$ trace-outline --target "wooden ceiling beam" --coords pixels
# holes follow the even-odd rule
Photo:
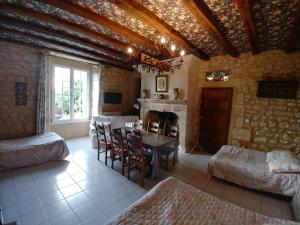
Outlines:
[[[128,13],[139,20],[149,25],[170,39],[183,48],[188,52],[193,54],[201,59],[208,60],[209,56],[204,52],[200,49],[193,45],[180,33],[157,16],[147,8],[141,4],[136,0],[127,1],[121,0],[107,0]]]
[[[239,9],[240,15],[240,16],[246,28],[247,32],[248,39],[249,39],[253,54],[258,54],[259,52],[257,44],[257,33],[255,23],[255,21],[252,10],[252,1],[250,0],[236,0]]]
[[[185,6],[194,16],[198,22],[200,24],[205,28],[206,28],[211,37],[221,44],[227,53],[234,57],[238,57],[238,54],[234,47],[227,38],[225,33],[223,32],[208,6],[203,2],[199,0],[182,0],[182,2]]]
[[[287,44],[285,50],[288,53],[292,53],[296,51],[296,48],[298,35],[300,35],[300,1],[298,1],[297,9],[296,13],[296,17],[294,23],[290,32]]]
[[[92,55],[100,59],[104,62],[113,63],[111,62],[121,63],[125,63],[127,62],[123,61],[101,54],[98,53],[91,50],[85,49],[76,45],[61,41],[56,40],[50,37],[45,37],[38,34],[29,33],[18,30],[16,27],[12,28],[8,28],[2,27],[0,24],[1,30],[2,30],[10,32],[15,34],[22,35],[38,40],[52,44],[68,48],[85,53],[91,55]],[[1,23],[1,19],[0,21]]]
[[[15,13],[26,16],[34,18],[38,20],[46,22],[59,27],[63,27],[76,33],[76,32],[92,38],[100,41],[120,49],[124,52],[125,52],[128,46],[128,44],[120,41],[118,40],[105,35],[73,23],[67,21],[45,13],[32,9],[20,5],[5,3],[0,3],[0,10],[1,10],[5,12]],[[133,48],[136,53],[137,49]]]
[[[45,43],[57,45],[58,47],[62,47],[66,48],[70,50],[76,50],[77,52],[78,53],[74,53],[66,51],[51,47],[46,47],[36,43],[38,42],[31,43],[29,44],[28,42],[24,41],[18,41],[4,38],[0,38],[2,40],[10,40],[14,42],[20,43],[24,43],[31,47],[38,47],[42,49],[45,49],[53,51],[65,53],[70,55],[74,55],[83,58],[99,62],[100,63],[105,65],[109,65],[129,70],[133,70],[132,65],[128,64],[129,63],[118,62],[114,60],[108,60],[86,52],[77,50],[73,48],[66,46],[55,44],[52,42],[47,41],[42,38],[37,38],[37,37],[33,35],[25,34],[22,32],[16,31],[12,31],[4,28],[0,28],[1,33],[6,33],[13,36],[22,37],[24,38],[29,37],[33,40],[37,41],[41,41]],[[84,54],[89,54],[87,55]]]
[[[62,1],[56,0],[36,0],[38,1],[52,6],[63,10],[69,12],[73,14],[89,20],[103,27],[107,28],[113,32],[130,40],[138,45],[142,46],[153,51],[157,51],[157,48],[155,42],[150,40],[143,36],[118,23],[111,20],[106,17],[91,10],[87,8],[83,7],[78,4],[72,2],[72,0],[66,0]]]
[[[102,45],[97,44],[89,39],[78,37],[74,35],[64,31],[60,30],[54,30],[50,27],[37,24],[33,23],[30,21],[23,21],[16,19],[4,16],[5,15],[0,15],[0,21],[4,22],[5,24],[23,28],[38,32],[44,34],[53,36],[77,43],[88,47],[99,51],[107,54],[110,56],[114,56],[119,58],[124,61],[128,61],[128,55],[118,51],[114,50]]]

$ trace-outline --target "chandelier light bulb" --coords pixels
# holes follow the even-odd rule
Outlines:
[[[176,46],[175,45],[171,45],[171,51],[174,52],[176,48]]]
[[[131,47],[128,47],[127,52],[130,54],[132,54],[133,50]]]
[[[160,40],[161,44],[165,44],[166,42],[166,40],[163,36]]]
[[[180,56],[184,56],[185,55],[185,51],[183,50],[180,51]]]

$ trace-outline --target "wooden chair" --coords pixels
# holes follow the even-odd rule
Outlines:
[[[179,135],[178,128],[177,126],[169,125],[167,126],[166,124],[164,131],[164,135],[171,137],[173,137],[177,139],[177,141],[175,144],[173,143],[169,145],[163,147],[159,150],[160,154],[160,160],[162,164],[165,160],[165,170],[168,171],[169,156],[172,154],[173,154],[173,167],[175,164],[177,159],[178,149],[178,145],[179,145],[178,141]]]
[[[107,153],[111,148],[111,143],[108,139],[107,141],[108,138],[107,138],[105,130],[106,126],[105,124],[98,124],[95,120],[95,125],[97,138],[98,154],[97,159],[100,160],[100,153],[106,152],[105,153],[105,165],[107,165],[107,157],[108,159]],[[101,148],[104,148],[103,152],[102,150],[101,152]]]
[[[142,186],[143,188],[144,182],[144,171],[146,167],[152,168],[150,164],[151,160],[144,155],[144,149],[142,140],[142,136],[141,134],[131,133],[127,133],[126,137],[127,139],[128,159],[128,179],[130,179],[130,173],[131,169],[137,166],[140,170],[141,171],[141,175],[140,186]]]
[[[149,120],[148,122],[147,131],[150,132],[155,133],[159,133],[159,128],[160,122],[153,121]]]
[[[117,160],[121,160],[122,164],[122,168],[121,172],[123,176],[124,174],[124,170],[126,162],[127,154],[127,149],[125,145],[124,146],[124,141],[125,141],[123,137],[121,128],[117,128],[119,129],[110,130],[111,144],[112,142],[111,153],[111,158],[112,162],[111,166],[113,170],[114,168],[114,161]]]

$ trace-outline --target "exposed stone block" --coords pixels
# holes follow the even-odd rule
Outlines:
[[[243,105],[238,105],[234,106],[234,111],[237,116],[244,116],[244,113],[245,109]]]
[[[267,138],[265,137],[255,137],[254,140],[254,142],[259,143],[266,143],[267,142]]]
[[[250,130],[244,129],[235,128],[234,130],[233,128],[232,137],[235,139],[245,141],[250,141],[251,137],[251,132]]]

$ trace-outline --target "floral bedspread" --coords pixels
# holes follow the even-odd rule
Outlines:
[[[264,152],[231,146],[225,145],[210,159],[209,166],[210,175],[235,183],[242,186],[259,190],[290,196],[294,196],[298,188],[300,188],[300,174],[292,173],[276,173],[270,172],[266,158],[267,154]]]
[[[50,133],[46,133],[29,137],[7,140],[0,141],[0,171],[10,169],[28,166],[43,163],[48,161],[57,160],[61,160],[65,158],[69,155],[69,151],[65,143],[64,139],[55,133],[51,132]]]
[[[258,224],[267,224],[280,225],[288,224],[292,225],[300,224],[292,221],[268,217],[250,210],[245,209],[220,199],[192,186],[187,184],[172,177],[171,176],[157,185],[143,197],[123,211],[110,221],[106,225],[121,224],[171,224],[201,224],[205,225],[209,224],[216,225],[236,225],[245,224],[249,225]]]

